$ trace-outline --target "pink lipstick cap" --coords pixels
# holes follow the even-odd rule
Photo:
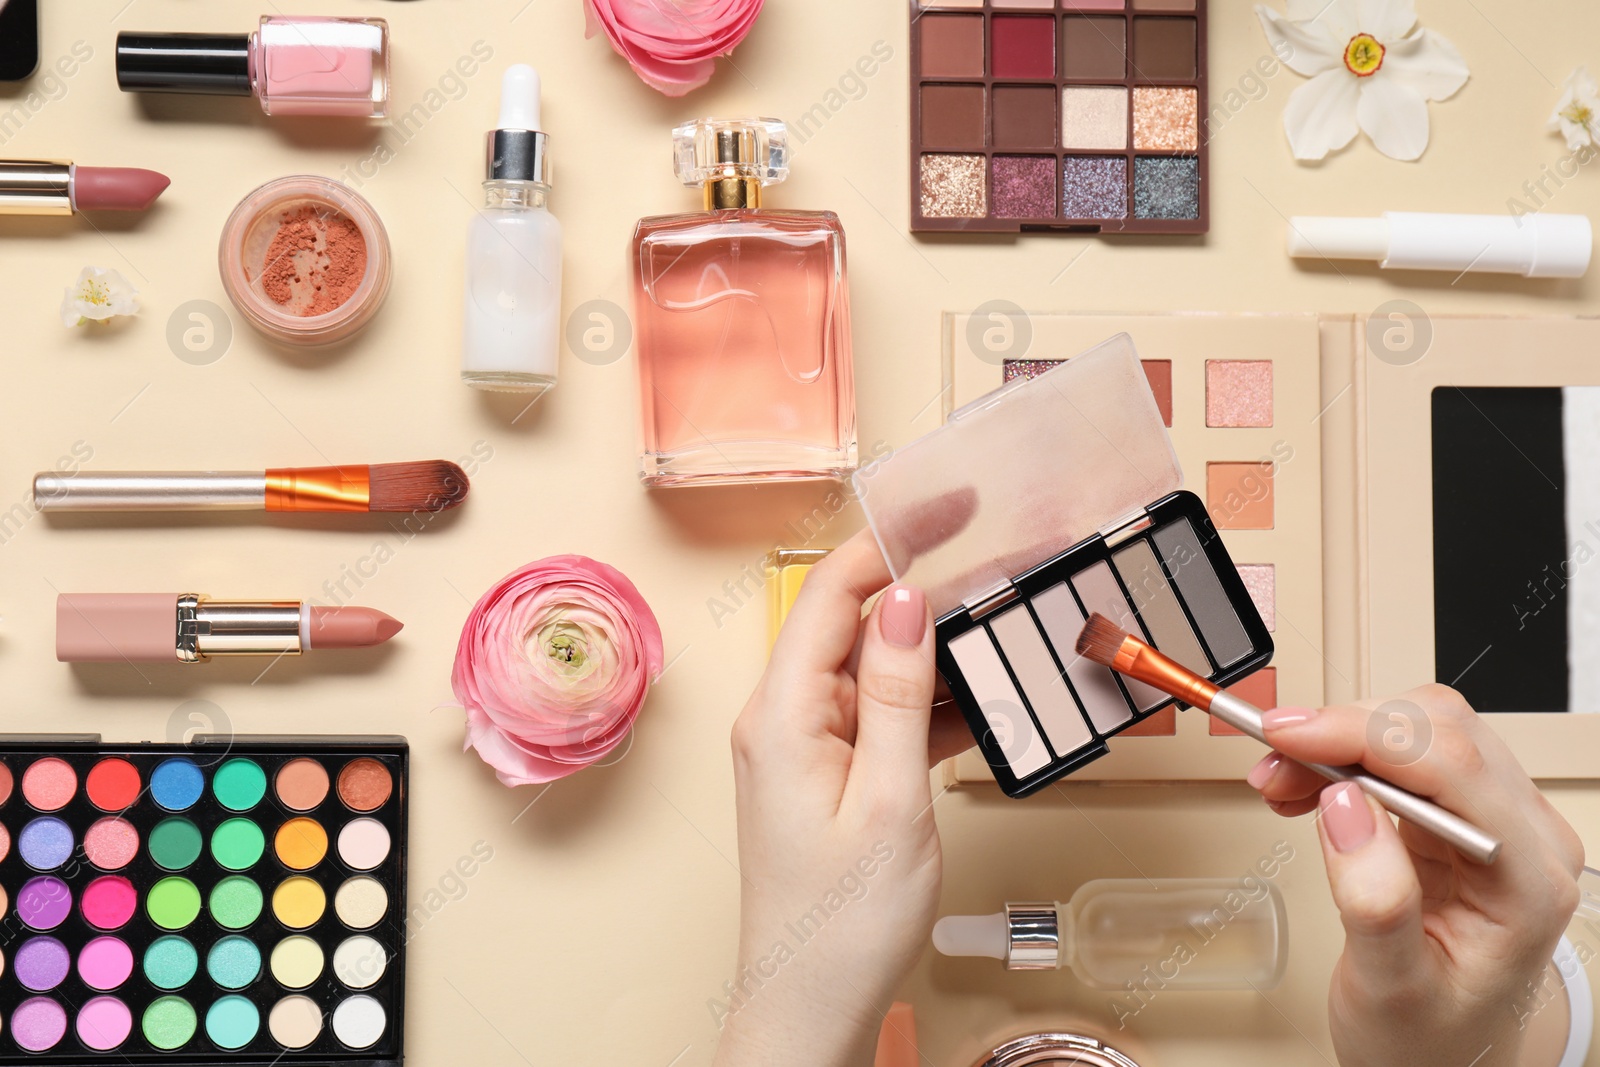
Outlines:
[[[59,662],[177,662],[177,594],[60,594],[57,605],[56,655]]]

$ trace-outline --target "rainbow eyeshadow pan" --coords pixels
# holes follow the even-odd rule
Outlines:
[[[403,1060],[408,746],[400,737],[261,737],[127,745],[15,734],[0,742],[0,909],[12,936],[0,946],[0,1066],[82,1067],[86,1063],[251,1067],[399,1067]]]
[[[163,869],[175,871],[185,869],[199,857],[202,847],[202,837],[198,828],[191,820],[180,817],[170,817],[157,823],[148,837],[150,858]]]
[[[137,801],[142,785],[138,770],[127,759],[109,758],[98,762],[89,773],[84,784],[91,803],[103,811],[116,812],[132,805]]]
[[[220,805],[232,811],[247,811],[255,807],[266,794],[266,776],[260,765],[253,760],[242,758],[235,758],[227,761],[218,768],[212,780],[212,790]]]
[[[911,228],[913,232],[970,233],[1070,232],[1083,233],[1203,234],[1209,231],[1209,149],[1203,123],[1208,113],[1207,0],[912,0],[910,130]]]
[[[140,841],[138,832],[131,822],[118,816],[107,816],[99,819],[91,825],[85,835],[83,845],[85,856],[97,867],[103,870],[119,870],[133,861],[138,854]]]

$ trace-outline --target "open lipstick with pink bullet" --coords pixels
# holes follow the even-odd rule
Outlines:
[[[60,594],[57,604],[57,659],[62,662],[194,663],[216,656],[262,656],[297,655],[307,651],[366,648],[385,643],[403,628],[399,621],[376,609],[356,606],[317,606],[299,601],[223,601],[192,594]]]
[[[143,211],[149,209],[170,183],[170,179],[158,172],[136,168],[87,167],[61,160],[0,160],[0,215],[30,215],[61,216],[83,211]]]

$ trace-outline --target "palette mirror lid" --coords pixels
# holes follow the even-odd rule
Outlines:
[[[853,475],[854,488],[895,578],[923,588],[938,619],[960,605],[975,606],[1008,588],[1013,578],[1098,533],[1110,533],[1138,517],[1149,504],[1182,487],[1182,471],[1130,336],[1123,333],[1035,378],[1013,382],[956,411],[946,424]]]

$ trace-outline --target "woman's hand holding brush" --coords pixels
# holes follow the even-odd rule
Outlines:
[[[1320,709],[1278,708],[1262,716],[1266,737],[1274,750],[1253,769],[1248,780],[1278,813],[1294,817],[1320,808],[1319,831],[1333,897],[1346,929],[1346,947],[1335,969],[1330,992],[1330,1023],[1335,1047],[1343,1067],[1506,1067],[1517,1064],[1529,1016],[1543,1005],[1531,993],[1577,905],[1584,850],[1574,830],[1538,791],[1505,744],[1457,692],[1437,684],[1412,691],[1394,700]],[[1495,865],[1469,862],[1434,836],[1404,821],[1396,825],[1378,803],[1351,783],[1331,785],[1304,764],[1356,764],[1491,831],[1507,843]],[[1410,740],[1403,753],[1385,749],[1383,741],[1397,732]]]

